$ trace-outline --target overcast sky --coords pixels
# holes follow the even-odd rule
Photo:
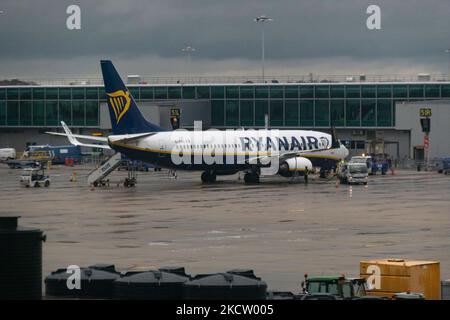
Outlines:
[[[444,52],[450,45],[450,0],[221,0],[56,0],[0,0],[0,9],[5,13],[0,15],[0,78],[21,77],[100,76],[99,59],[112,59],[122,74],[161,75],[182,75],[187,73],[187,61],[180,48],[190,45],[197,49],[192,58],[191,69],[193,74],[226,75],[259,75],[261,68],[261,26],[253,21],[255,16],[265,14],[273,18],[273,22],[266,25],[266,75],[328,74],[374,74],[393,73],[414,74],[421,72],[448,73],[448,55]],[[81,6],[81,30],[71,31],[66,28],[66,9],[71,3]],[[366,26],[366,9],[372,3],[381,7],[381,30],[368,30]]]

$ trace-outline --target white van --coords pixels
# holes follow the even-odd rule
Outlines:
[[[368,172],[367,167],[365,163],[361,163],[349,162],[340,166],[338,173],[338,177],[341,183],[354,184],[362,184],[367,185],[368,179]]]
[[[373,174],[373,160],[371,156],[353,156],[349,162],[350,163],[366,163],[369,176]]]
[[[15,159],[16,157],[16,150],[13,148],[1,148],[0,151],[0,160],[6,160]]]

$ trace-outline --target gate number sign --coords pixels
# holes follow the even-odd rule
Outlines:
[[[430,117],[432,116],[432,112],[431,108],[420,108],[420,117]]]

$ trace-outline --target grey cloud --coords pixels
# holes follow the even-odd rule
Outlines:
[[[7,14],[0,16],[0,59],[9,63],[11,68],[21,63],[33,66],[30,62],[58,60],[67,61],[86,61],[86,65],[92,65],[87,60],[95,57],[112,57],[144,61],[146,57],[156,66],[159,57],[161,64],[176,61],[181,65],[183,60],[181,48],[187,45],[196,46],[195,59],[201,70],[205,69],[201,62],[212,65],[216,62],[241,61],[242,69],[255,66],[260,58],[260,27],[252,19],[263,12],[276,20],[266,26],[266,57],[274,62],[293,61],[300,63],[323,60],[337,61],[346,56],[348,61],[389,63],[403,59],[435,69],[447,61],[443,50],[450,46],[450,21],[447,16],[450,8],[450,2],[442,0],[379,0],[375,1],[359,0],[291,0],[279,1],[259,0],[248,1],[230,0],[226,1],[204,0],[126,0],[116,1],[110,0],[84,1],[66,0],[59,1],[43,0],[2,0],[0,10],[5,10]],[[68,31],[65,27],[66,7],[71,4],[79,4],[82,10],[82,31]],[[365,27],[366,9],[369,4],[378,4],[382,11],[382,30],[370,31]],[[81,67],[62,69],[66,72],[84,71],[82,62]],[[8,70],[8,66],[0,66],[0,71]]]

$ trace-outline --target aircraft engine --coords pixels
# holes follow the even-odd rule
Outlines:
[[[294,158],[290,158],[284,161],[280,164],[280,167],[278,173],[279,174],[284,177],[290,177],[294,176],[294,174],[300,175],[304,175],[306,171],[311,171],[313,167],[311,162],[309,159],[302,157],[296,157]]]

